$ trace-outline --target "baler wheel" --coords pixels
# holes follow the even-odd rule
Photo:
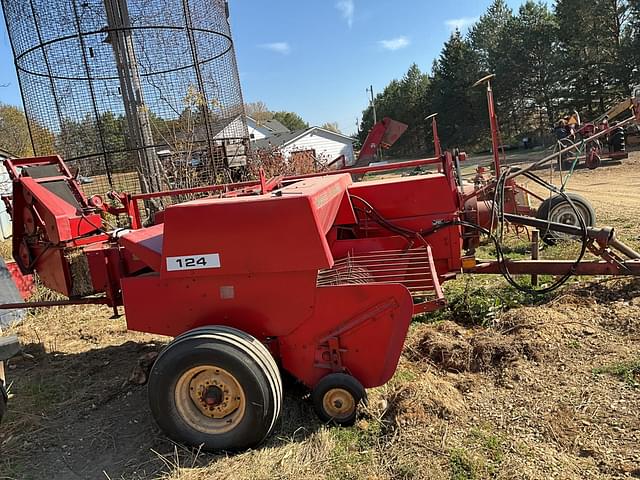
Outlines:
[[[576,226],[581,226],[576,213],[569,203],[560,195],[555,195],[543,201],[537,212],[537,218],[542,220]],[[579,195],[571,193],[567,193],[568,198],[572,201],[587,227],[593,227],[596,223],[596,215],[594,210],[588,200]],[[571,237],[565,234],[548,230],[550,231],[541,231],[543,241],[549,245],[555,245],[558,241],[570,239]]]
[[[210,326],[199,327],[188,331],[174,338],[174,343],[184,338],[197,336],[209,333],[213,333],[219,336],[226,336],[230,341],[234,341],[239,337],[244,340],[244,345],[250,348],[254,355],[258,356],[266,367],[270,375],[271,387],[276,393],[276,408],[279,413],[281,409],[283,396],[283,388],[281,376],[277,365],[273,357],[264,344],[251,335],[236,328],[220,325]],[[274,423],[278,419],[274,418]]]
[[[312,392],[311,397],[315,411],[322,421],[343,426],[349,426],[354,424],[356,417],[358,404],[367,396],[364,388],[357,379],[350,375],[339,373],[332,373],[322,378],[315,387]]]
[[[266,438],[273,428],[280,412],[282,401],[282,384],[275,362],[265,346],[252,336],[232,328],[214,326],[195,330],[179,336],[162,351],[151,370],[148,387],[150,407],[155,420],[168,436],[176,441],[211,451],[224,450],[239,450],[257,446]]]

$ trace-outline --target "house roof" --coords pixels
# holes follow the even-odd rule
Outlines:
[[[251,117],[247,116],[247,121],[253,123],[257,127],[261,127],[266,129],[275,134],[282,133],[289,133],[290,131],[289,129],[276,119],[273,119],[259,122]]]
[[[262,124],[276,134],[281,133],[287,133],[291,131],[279,121],[275,119],[271,119],[271,120],[266,121]]]
[[[262,139],[255,141],[254,144],[256,148],[279,147],[285,147],[302,137],[307,135],[315,131],[318,131],[337,137],[342,140],[346,140],[350,142],[354,141],[351,137],[318,127],[309,127],[311,128],[296,130],[292,132],[278,134]]]

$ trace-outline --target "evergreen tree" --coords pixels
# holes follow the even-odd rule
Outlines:
[[[460,31],[456,31],[445,44],[433,74],[433,84],[432,111],[439,113],[438,121],[440,133],[445,148],[468,145],[479,140],[482,132],[486,132],[486,109],[483,105],[484,95],[481,89],[470,88],[478,78],[479,72],[477,56],[468,41],[461,36]]]
[[[557,115],[557,101],[560,83],[557,68],[560,58],[557,52],[558,27],[554,17],[545,4],[529,1],[520,7],[518,15],[511,18],[503,31],[497,49],[502,53],[497,58],[495,71],[497,76],[496,88],[498,97],[505,116],[503,124],[511,135],[534,129],[544,130],[553,123]]]
[[[623,47],[623,35],[630,20],[629,2],[624,0],[593,0],[586,2],[575,0],[556,0],[555,13],[559,27],[559,42],[562,58],[560,66],[563,84],[563,97],[568,100],[566,108],[576,108],[591,117],[603,112],[617,99],[629,93],[628,85],[633,67],[633,59],[624,58]]]
[[[496,63],[501,54],[499,44],[505,29],[513,17],[513,12],[507,5],[504,0],[494,0],[485,13],[479,19],[471,29],[469,36],[471,45],[477,56],[479,66],[486,72],[494,72]]]
[[[292,131],[304,129],[309,128],[309,124],[303,120],[301,116],[293,112],[280,111],[273,114],[273,118],[281,123],[285,126]]]

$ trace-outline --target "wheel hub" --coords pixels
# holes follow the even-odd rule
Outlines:
[[[588,214],[579,204],[575,205],[577,212],[567,203],[565,202],[552,209],[549,216],[550,221],[557,223],[579,227],[581,224],[578,216],[579,214],[588,226],[587,222]],[[563,240],[567,240],[575,237],[571,235],[559,232],[553,232],[553,237]]]
[[[213,367],[206,367],[205,369],[193,376],[189,384],[190,395],[193,402],[203,415],[216,419],[221,419],[233,413],[240,405],[241,396],[239,391],[241,390],[234,377],[225,370]]]
[[[245,409],[245,394],[237,380],[232,374],[221,368],[214,366],[201,366],[190,369],[181,376],[177,382],[175,396],[177,409],[183,418],[196,429],[211,433],[223,433],[232,429],[237,425],[244,415]]]
[[[340,388],[335,388],[326,392],[323,401],[323,405],[326,412],[335,419],[340,419],[349,417],[352,414],[356,407],[356,403],[351,393],[344,389]]]
[[[210,386],[205,389],[202,399],[207,406],[217,406],[222,403],[223,399],[224,392],[220,388],[216,386]]]

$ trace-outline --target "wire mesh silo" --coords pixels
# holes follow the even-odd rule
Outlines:
[[[103,193],[110,189],[133,192],[197,186],[230,180],[240,174],[246,162],[248,135],[237,66],[228,17],[228,6],[226,0],[1,0],[15,61],[26,114],[36,155],[57,153],[76,166],[87,193]]]

